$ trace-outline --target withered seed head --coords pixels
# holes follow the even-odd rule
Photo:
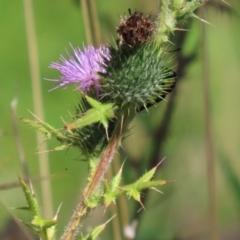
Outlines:
[[[121,18],[120,24],[117,28],[116,32],[120,35],[120,45],[126,44],[132,46],[139,43],[144,43],[149,41],[152,34],[155,31],[154,24],[150,19],[151,18],[150,14],[145,17],[144,17],[142,12],[139,12],[135,11],[132,15],[130,9],[129,12],[130,16]]]

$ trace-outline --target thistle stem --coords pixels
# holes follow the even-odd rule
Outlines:
[[[115,152],[120,143],[123,130],[127,125],[128,121],[127,121],[129,118],[127,113],[118,124],[112,137],[110,140],[108,145],[105,150],[101,156],[99,163],[97,167],[93,176],[86,187],[81,198],[66,228],[66,229],[61,238],[61,240],[73,240],[75,237],[79,227],[81,221],[86,215],[90,209],[88,207],[86,203],[86,201],[94,192],[99,186],[104,176],[104,175],[113,159]]]

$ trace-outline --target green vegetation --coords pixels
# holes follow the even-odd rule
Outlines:
[[[154,191],[150,192],[144,205],[147,210],[143,212],[136,240],[168,240],[180,237],[184,239],[204,239],[208,230],[208,200],[204,128],[204,119],[203,96],[201,77],[201,55],[203,50],[200,44],[202,22],[194,20],[184,46],[175,45],[185,54],[196,51],[196,58],[188,67],[183,79],[179,83],[176,103],[171,121],[170,132],[159,154],[158,162],[165,156],[164,164],[157,173],[156,179],[176,180],[162,188],[164,195]],[[219,231],[220,235],[239,230],[233,228],[239,223],[239,187],[232,186],[231,179],[239,179],[240,129],[239,86],[240,72],[239,68],[240,54],[239,42],[240,38],[239,27],[239,20],[234,14],[209,6],[206,18],[214,26],[206,25],[207,35],[210,81],[212,125],[215,156],[217,212]],[[14,97],[18,98],[17,116],[29,118],[33,117],[27,110],[33,111],[33,93],[30,78],[23,5],[21,1],[0,1],[0,30],[1,34],[0,55],[0,69],[2,86],[0,92],[1,99],[0,106],[1,111],[0,130],[0,187],[12,182],[17,182],[18,176],[22,176],[22,171],[19,165],[12,124],[10,104]],[[59,55],[67,50],[71,51],[70,43],[74,46],[86,45],[85,31],[80,7],[78,1],[52,1],[43,0],[34,2],[34,9],[41,78],[58,78],[58,73],[48,68],[50,62],[59,60]],[[49,157],[52,180],[53,211],[57,212],[58,206],[63,203],[58,215],[60,220],[57,226],[59,237],[71,214],[81,192],[76,187],[81,183],[81,190],[85,186],[87,174],[87,163],[77,161],[80,152],[71,149],[70,151],[50,152]],[[121,162],[125,160],[123,171],[124,185],[130,184],[149,170],[147,163],[156,143],[152,137],[158,128],[168,103],[166,101],[150,109],[149,114],[144,110],[131,124],[131,134],[123,143]],[[110,40],[115,33],[115,27],[119,20],[118,16],[126,13],[129,8],[153,14],[156,7],[155,1],[118,1],[100,0],[96,2],[103,43]],[[62,128],[64,124],[61,117],[71,123],[71,117],[68,111],[78,102],[78,96],[73,92],[73,88],[61,89],[49,92],[53,86],[51,82],[42,80],[45,120],[56,127]],[[0,216],[0,232],[4,227],[12,214],[26,222],[30,217],[24,212],[8,208],[26,206],[26,201],[20,187],[7,189],[0,191]],[[20,121],[18,121],[21,140],[29,170],[32,179],[39,176],[39,168],[35,132]],[[90,214],[84,223],[84,229],[92,228],[107,221],[114,215],[108,211],[104,214],[99,210]],[[128,218],[132,219],[136,211],[135,203],[131,198],[127,203]],[[103,239],[111,239],[113,229],[110,222],[101,235]],[[32,182],[38,199],[41,199],[40,181]],[[232,9],[240,12],[240,2],[231,0]],[[47,143],[50,150],[58,146],[57,141],[52,141]],[[229,166],[223,163],[229,161]]]

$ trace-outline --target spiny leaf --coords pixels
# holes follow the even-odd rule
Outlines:
[[[35,232],[38,234],[45,233],[43,234],[47,234],[47,230],[51,228],[57,224],[57,220],[43,219],[38,217],[34,217],[34,219],[30,222],[32,223],[24,222],[25,225],[29,227]]]
[[[29,210],[34,214],[33,219],[31,222],[23,222],[25,225],[29,227],[36,233],[44,240],[48,240],[52,239],[52,238],[55,233],[55,226],[57,223],[57,215],[52,219],[43,219],[41,216],[39,207],[36,199],[34,195],[33,190],[31,191],[28,187],[24,181],[24,180],[19,177],[19,182],[22,188],[29,206],[30,207],[18,208],[20,209],[24,209]]]
[[[107,224],[111,221],[114,216],[113,217],[103,224],[96,227],[88,234],[84,237],[80,239],[82,240],[92,240],[96,239],[99,235],[105,228]]]
[[[110,191],[114,190],[119,187],[121,180],[123,165],[122,165],[116,176],[115,175],[111,181],[110,186]]]
[[[49,152],[58,151],[66,150],[70,148],[73,144],[63,144],[50,150],[49,151]]]
[[[166,184],[166,183],[170,181],[162,180],[151,180],[156,171],[157,167],[161,164],[162,160],[157,166],[153,168],[142,176],[142,177],[135,182],[131,184],[123,186],[124,187],[119,187],[119,186],[121,178],[122,167],[111,183],[109,185],[106,181],[105,183],[104,190],[104,203],[107,208],[110,203],[111,203],[115,201],[116,198],[120,195],[125,194],[129,196],[130,197],[132,197],[141,204],[144,209],[144,207],[141,203],[141,198],[140,198],[142,190],[147,189],[155,189],[156,191],[156,187]]]
[[[207,0],[200,0],[184,1],[184,2],[180,0],[179,3],[175,4],[171,10],[174,11],[178,19],[179,20],[183,18],[186,18],[191,17],[193,12],[198,8],[203,5],[206,1]]]
[[[142,183],[137,185],[137,189],[140,191],[141,191],[148,188],[148,189],[151,188],[152,188],[164,185],[170,182],[171,181],[161,180],[155,180],[153,181],[144,182]]]
[[[44,220],[40,219],[36,220],[36,218],[34,221],[30,223],[26,222],[23,222],[25,225],[32,229],[35,233],[39,235],[42,240],[51,240],[55,233],[55,226],[57,223],[57,221],[55,220]]]
[[[108,121],[112,118],[114,117],[114,112],[115,108],[114,108],[112,103],[101,103],[88,96],[85,96],[87,101],[93,107],[86,112],[80,118],[76,120],[71,123],[65,125],[65,129],[69,130],[69,131],[87,126],[97,122],[101,122],[106,130],[108,127]]]
[[[40,210],[36,199],[33,192],[29,189],[27,185],[24,181],[24,180],[19,177],[19,182],[25,195],[27,201],[29,206],[27,207],[18,208],[18,209],[27,210],[28,210],[34,213],[36,217],[41,217]]]
[[[134,198],[136,201],[140,201],[140,191],[137,190],[134,184],[132,185],[128,185],[123,187],[123,188],[126,192],[127,195]]]
[[[132,184],[126,185],[122,187],[121,186],[121,190],[126,192],[129,196],[132,196],[137,195],[137,192],[140,192],[145,189],[149,188],[153,188],[159,186],[165,185],[165,184],[170,182],[171,181],[161,180],[154,180],[154,181],[136,182]]]
[[[92,209],[96,207],[101,203],[102,195],[101,193],[97,192],[93,194],[85,200],[85,203],[88,208]]]
[[[51,226],[47,229],[47,235],[49,239],[52,239],[55,234],[56,230],[56,226],[58,219],[58,214],[60,210],[62,204],[60,204],[55,215],[53,219],[53,222],[54,220],[56,224],[55,224]]]
[[[57,220],[46,219],[38,218],[40,217],[35,217],[31,223],[36,226],[40,227],[41,229],[45,229],[50,228],[55,225],[57,224]]]
[[[55,128],[48,124],[40,120],[38,121],[34,121],[29,119],[21,118],[22,121],[28,125],[41,132],[48,138],[46,139],[51,139],[53,137],[57,138],[60,141],[65,142],[63,141],[68,141],[68,138],[60,132],[60,130],[55,129]]]
[[[118,189],[121,181],[122,171],[123,165],[115,177],[111,180],[110,184],[106,183],[108,182],[105,183],[104,192],[104,204],[107,208],[111,202],[115,202],[115,200],[118,194],[120,193]]]
[[[134,183],[137,184],[145,182],[150,181],[154,175],[158,166],[162,163],[163,160],[159,162],[158,165],[153,168],[147,172]]]
[[[51,132],[44,127],[43,127],[41,123],[34,121],[29,119],[21,118],[22,121],[31,127],[32,127],[37,130],[41,132],[45,135],[46,135],[47,139],[49,139],[53,136],[51,136]]]

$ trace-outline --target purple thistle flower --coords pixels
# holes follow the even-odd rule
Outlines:
[[[99,82],[100,78],[97,72],[105,73],[105,69],[101,66],[104,65],[104,58],[110,59],[109,49],[103,45],[99,47],[101,48],[96,49],[92,46],[84,47],[83,45],[83,51],[80,50],[80,48],[75,48],[71,46],[75,56],[71,56],[68,52],[68,59],[64,58],[61,54],[60,59],[62,63],[54,62],[50,65],[50,68],[57,69],[62,74],[59,79],[52,79],[52,81],[60,82],[55,89],[59,87],[66,87],[66,86],[74,83],[78,83],[80,85],[76,88],[86,92],[92,87],[94,87],[97,93],[101,90]]]

